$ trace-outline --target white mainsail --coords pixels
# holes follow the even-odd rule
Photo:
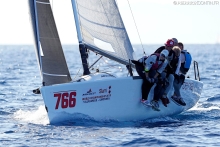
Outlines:
[[[133,49],[127,33],[121,17],[115,0],[72,0],[73,10],[74,10],[76,26],[78,26],[77,30],[78,36],[82,36],[80,38],[78,37],[79,41],[84,43],[88,49],[92,50],[111,59],[116,61],[125,65],[129,63],[129,59],[133,59]]]

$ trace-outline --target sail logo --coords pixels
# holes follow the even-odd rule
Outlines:
[[[58,109],[60,107],[63,109],[67,108],[71,108],[75,107],[76,103],[76,98],[77,92],[75,91],[67,91],[65,92],[54,92],[54,98],[57,98],[56,105],[55,104],[55,109]]]
[[[96,92],[92,92],[92,91],[91,87],[87,92],[82,95],[83,96],[93,95],[97,93]]]

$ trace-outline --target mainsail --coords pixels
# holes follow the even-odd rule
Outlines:
[[[107,57],[116,61],[123,64],[129,64],[129,59],[133,59],[133,49],[128,36],[117,6],[115,0],[72,0],[72,2],[74,13],[76,26],[78,26],[77,30],[79,42],[83,42],[87,48]]]
[[[38,59],[44,86],[49,85],[69,82],[71,79],[70,75],[60,41],[54,19],[53,14],[49,0],[29,0],[30,14],[31,12],[32,28],[33,28],[35,44],[37,52]]]

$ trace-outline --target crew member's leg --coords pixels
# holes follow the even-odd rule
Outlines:
[[[176,94],[171,97],[174,101],[175,102],[179,105],[185,106],[186,104],[181,96],[180,91],[180,89],[183,83],[184,83],[185,77],[184,75],[181,75],[179,81],[176,79],[174,81],[174,85],[173,83],[174,89],[174,93]]]
[[[166,98],[169,91],[170,91],[173,86],[174,77],[173,74],[169,74],[168,79],[169,84],[165,90],[164,95],[163,93],[163,98]]]

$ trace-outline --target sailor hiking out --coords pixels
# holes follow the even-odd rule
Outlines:
[[[160,108],[159,107],[159,105],[155,99],[150,103],[147,98],[150,91],[150,90],[154,84],[158,82],[158,76],[160,79],[162,73],[167,65],[167,63],[168,63],[166,59],[169,53],[168,50],[164,49],[160,54],[158,53],[151,54],[150,56],[144,56],[137,61],[132,60],[133,63],[135,64],[136,70],[139,75],[143,80],[142,87],[142,95],[141,102],[146,105],[154,107],[156,109]],[[157,91],[154,91],[154,93],[157,93]]]
[[[174,76],[170,74],[167,70],[168,66],[169,66],[171,61],[172,61],[174,56],[175,56],[175,52],[172,50],[174,46],[178,44],[178,40],[175,38],[171,38],[173,39],[169,39],[163,44],[165,45],[160,47],[153,53],[161,53],[164,49],[168,50],[169,53],[167,57],[168,64],[162,74],[161,74],[163,78],[162,80],[163,80],[159,85],[159,82],[155,88],[158,92],[156,97],[159,97],[161,100],[164,106],[167,107],[167,104],[169,104],[169,99],[167,98],[167,94],[170,90],[172,88]],[[167,78],[164,78],[165,77]]]
[[[181,50],[180,59],[181,60],[181,64],[179,72],[176,74],[175,79],[173,84],[174,88],[174,93],[172,97],[171,97],[174,102],[179,105],[185,106],[186,104],[181,96],[180,91],[180,89],[183,84],[185,80],[185,76],[189,69],[191,64],[192,58],[189,52],[186,51],[188,50],[184,50],[184,47],[182,43],[180,42],[179,41],[178,45]]]

